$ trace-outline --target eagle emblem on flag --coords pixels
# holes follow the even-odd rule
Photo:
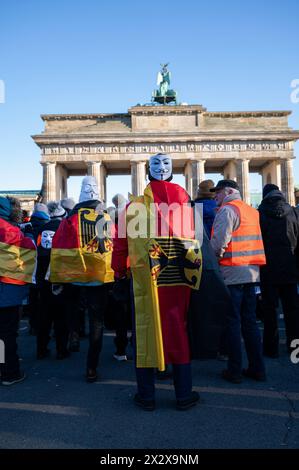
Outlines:
[[[193,239],[183,239],[171,237],[168,238],[158,237],[154,239],[150,239],[148,249],[149,259],[152,279],[157,286],[163,286],[184,285],[194,289],[198,289],[200,283],[202,267],[202,259],[200,246],[198,241]]]
[[[107,252],[112,251],[112,242],[110,233],[111,231],[111,222],[110,217],[106,219],[104,213],[98,213],[95,209],[89,208],[83,208],[78,210],[80,248],[87,253],[98,253],[102,254]]]

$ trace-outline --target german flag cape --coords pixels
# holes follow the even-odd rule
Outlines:
[[[176,320],[186,309],[186,294],[189,302],[190,288],[198,289],[201,275],[201,253],[199,242],[194,237],[192,209],[182,206],[189,201],[188,195],[184,189],[170,182],[150,182],[146,188],[143,196],[134,198],[127,209],[127,230],[130,264],[133,280],[135,312],[137,367],[153,367],[164,371],[168,346],[171,342],[167,337],[167,328],[163,328],[163,317],[169,313],[167,309],[167,302],[171,300],[173,290],[181,290],[178,303],[175,307],[176,311],[171,313]],[[160,203],[177,204],[177,208],[167,222],[168,230],[167,236],[162,230],[163,216],[159,208]],[[135,220],[137,212],[139,227],[147,227],[147,236],[130,236]],[[187,331],[179,331],[180,338],[186,337],[185,344],[178,347],[178,355],[189,355]],[[185,222],[182,217],[180,227],[174,225],[175,212],[180,212],[181,216],[183,211],[188,215],[189,227],[182,228]],[[143,211],[139,210],[142,205],[147,209]],[[184,340],[177,341],[183,344]]]
[[[99,281],[105,283],[114,281],[114,274],[111,266],[112,242],[109,232],[109,226],[111,220],[108,214],[101,212],[97,212],[94,200],[91,208],[86,206],[90,206],[89,202],[85,203],[85,207],[80,207],[71,215],[67,219],[63,219],[53,238],[52,244],[50,266],[50,281],[54,283],[91,282]]]
[[[36,265],[36,248],[34,242],[29,238],[25,236],[19,228],[0,218],[0,281],[10,283],[11,280],[19,281],[16,283],[34,283],[35,281],[34,277]]]

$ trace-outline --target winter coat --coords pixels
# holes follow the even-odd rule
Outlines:
[[[45,277],[50,263],[51,250],[52,246],[52,241],[53,237],[59,226],[62,219],[63,218],[57,217],[53,218],[46,223],[41,226],[37,238],[37,251],[38,255],[37,260],[37,264],[36,281],[39,286],[45,281]]]
[[[231,299],[227,288],[224,283],[219,267],[217,259],[211,247],[210,242],[206,233],[203,234],[202,255],[203,265],[202,276],[200,286],[198,291],[192,290],[188,315],[188,327],[191,355],[193,359],[204,359],[215,358],[219,350],[221,338],[223,331],[226,317],[231,306]]]
[[[29,294],[29,284],[24,285],[10,284],[5,283],[0,281],[0,309],[5,307],[20,306]]]
[[[298,247],[299,233],[299,210],[290,206],[286,201],[282,193],[277,190],[273,190],[262,201],[259,207],[260,221],[267,263],[266,265],[261,267],[261,282],[277,284],[297,283],[296,248]]]
[[[211,246],[217,258],[221,258],[225,252],[226,248],[231,240],[233,232],[239,228],[240,224],[240,214],[236,207],[228,204],[229,202],[241,200],[240,193],[226,195],[222,205],[217,212],[213,226],[213,233],[211,239]],[[250,265],[230,266],[220,265],[220,270],[226,285],[235,285],[259,282],[260,278],[260,270],[258,265]]]
[[[39,211],[35,211],[32,215],[30,221],[30,223],[32,227],[33,235],[35,242],[37,241],[37,238],[40,233],[43,226],[50,221],[50,217],[45,212]]]
[[[208,199],[198,198],[193,202],[203,204],[203,221],[204,227],[208,236],[208,238],[211,238],[211,232],[216,213],[216,206],[217,208],[216,201],[213,199]]]
[[[10,283],[0,281],[0,309],[6,307],[17,306],[22,305],[23,300],[25,299],[29,292],[29,285],[10,284]],[[1,197],[0,200],[0,218],[4,219],[6,222],[10,222],[11,207],[8,199]]]

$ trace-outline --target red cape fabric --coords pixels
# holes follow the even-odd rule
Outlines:
[[[190,353],[187,329],[187,315],[190,299],[191,289],[186,286],[159,286],[158,293],[161,319],[165,364],[184,364],[190,362]],[[181,186],[172,183],[159,181],[153,181],[150,183],[154,198],[154,202],[158,204],[162,202],[169,204],[173,203],[186,204],[191,200],[188,194]],[[128,249],[127,238],[118,238],[116,230],[116,235],[114,239],[114,249],[112,257],[112,268],[114,269],[116,278],[121,277],[126,273]],[[194,234],[192,230],[189,231],[184,228],[184,236],[187,238],[194,238]],[[190,217],[193,226],[193,213],[190,206]],[[170,229],[170,235],[172,235],[171,227]],[[161,226],[160,222],[157,226]],[[159,218],[162,218],[160,213]]]
[[[62,220],[57,231],[56,232],[53,238],[52,244],[52,248],[62,248],[66,249],[79,248],[80,246],[78,227],[78,214],[71,215],[72,216]]]
[[[162,330],[165,364],[184,364],[190,362],[190,352],[187,328],[187,316],[191,291],[189,287],[185,286],[159,286],[158,292]],[[156,181],[152,181],[150,184],[153,192],[154,202],[158,204],[162,202],[168,204],[177,203],[181,205],[189,202],[190,198],[187,192],[181,187],[173,183]],[[195,238],[191,230],[188,234],[184,233],[185,237]],[[190,207],[190,220],[193,220],[193,215]],[[170,225],[170,237],[172,234],[172,228]]]
[[[13,225],[5,220],[0,218],[0,242],[2,242],[10,245],[14,245],[19,247],[24,248],[35,250],[36,248],[33,241],[28,237],[25,236],[19,227]]]

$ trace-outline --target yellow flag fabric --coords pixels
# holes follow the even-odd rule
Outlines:
[[[136,340],[136,365],[138,368],[145,367],[152,367],[157,368],[162,371],[165,370],[165,365],[161,324],[157,286],[153,281],[151,273],[148,252],[149,239],[140,237],[132,238],[128,235],[128,246],[130,261],[130,266],[133,279],[135,310]],[[149,204],[154,201],[152,192],[149,185],[145,192],[145,197],[131,198],[132,204],[128,207],[127,216],[127,224],[133,221],[134,215],[134,203],[145,203],[147,208],[147,216],[145,221],[140,221],[141,215],[139,213],[139,224],[143,222],[148,224],[150,219]]]
[[[36,252],[33,245],[31,249],[9,244],[8,243],[0,242],[0,277],[12,279],[28,283],[34,282],[34,276],[36,264]]]
[[[193,289],[199,289],[202,267],[202,259],[199,241],[194,238],[194,231],[186,231],[191,238],[181,237],[171,229],[168,236],[160,236],[161,214],[157,218],[156,205],[160,203],[163,197],[163,190],[168,191],[169,202],[180,200],[175,193],[177,189],[181,190],[186,198],[186,192],[181,187],[160,185],[156,188],[157,194],[153,192],[151,184],[149,184],[144,191],[144,195],[136,198],[131,197],[131,203],[127,209],[127,226],[128,248],[134,289],[137,367],[152,367],[157,368],[161,371],[165,369],[165,358],[167,353],[164,349],[163,344],[167,347],[164,341],[167,337],[167,331],[162,331],[161,313],[167,315],[167,296],[171,295],[171,289],[177,288],[182,290],[181,305],[177,306],[178,311],[186,305],[184,298],[186,294],[184,288],[189,287]],[[137,223],[135,235],[139,228],[143,234],[139,236],[129,236]],[[190,208],[186,208],[187,215],[191,219],[193,213]],[[183,205],[178,204],[178,210],[185,210]],[[164,305],[162,313],[161,305]],[[146,211],[140,210],[145,207]]]
[[[114,278],[114,273],[111,267],[112,248],[113,244],[109,234],[104,231],[104,237],[98,238],[96,226],[98,222],[112,223],[109,215],[105,213],[100,215],[92,208],[80,208],[78,212],[67,219],[63,220],[55,234],[52,245],[50,267],[50,281],[54,283],[89,282],[102,282],[104,283],[113,282]]]

